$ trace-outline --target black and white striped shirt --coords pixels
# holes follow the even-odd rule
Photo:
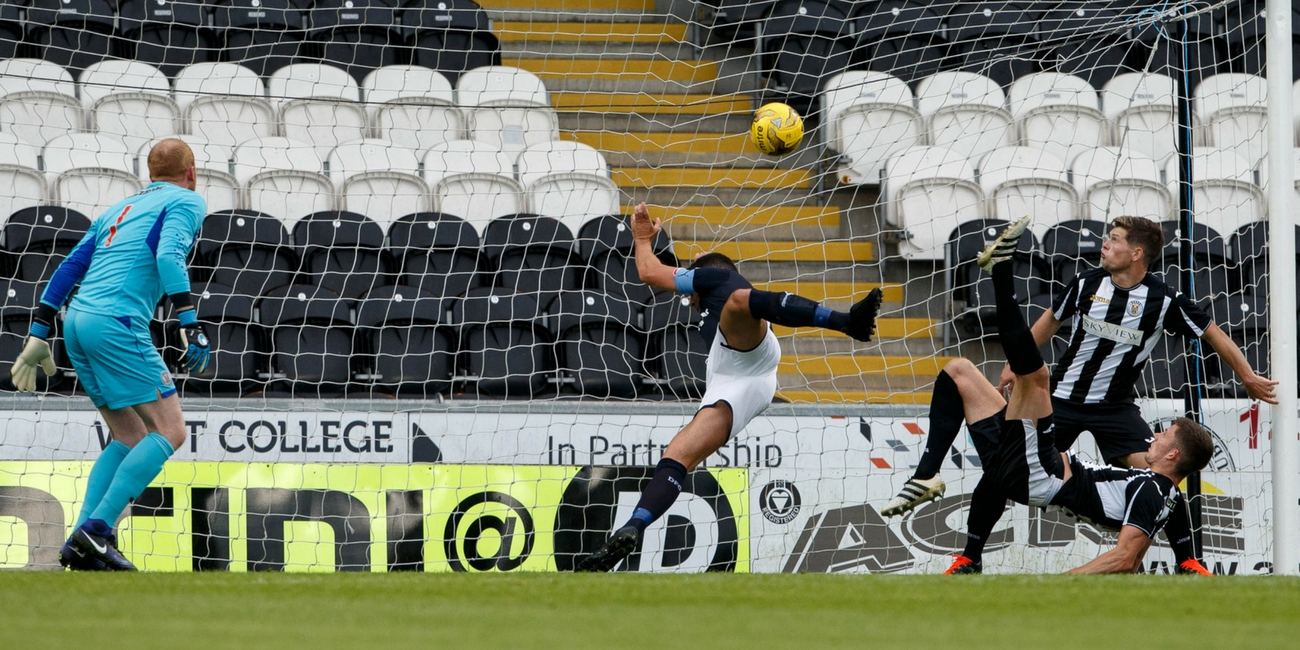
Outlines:
[[[1074,317],[1067,350],[1057,363],[1052,377],[1053,397],[1073,403],[1131,402],[1135,396],[1134,386],[1163,331],[1199,339],[1211,322],[1211,318],[1186,297],[1148,272],[1136,287],[1124,288],[1115,285],[1109,273],[1102,269],[1092,269],[1077,276],[1064,293],[1057,296],[1053,308],[1054,317],[1061,322]]]
[[[1146,469],[1128,469],[1096,465],[1080,461],[1071,454],[1069,458],[1072,476],[1062,486],[1049,504],[1065,509],[1080,519],[1105,529],[1118,530],[1125,526],[1135,526],[1151,538],[1162,528],[1181,499],[1181,492],[1169,478]]]

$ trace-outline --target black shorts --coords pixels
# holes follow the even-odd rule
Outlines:
[[[1112,464],[1130,454],[1147,451],[1154,438],[1153,432],[1135,403],[1111,403],[1083,404],[1073,403],[1053,397],[1052,404],[1056,427],[1056,440],[1059,449],[1069,449],[1083,431],[1091,432],[1105,461]]]
[[[1046,506],[1063,484],[1064,464],[1054,439],[1054,414],[1035,421],[1027,420],[1006,420],[1005,409],[996,414],[967,426],[986,476],[994,477],[1008,499],[1025,505]]]

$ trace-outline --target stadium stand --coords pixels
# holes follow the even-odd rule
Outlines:
[[[46,202],[48,191],[45,176],[39,171],[40,163],[40,147],[21,140],[14,134],[0,132],[0,185],[8,189],[0,197],[0,215],[9,215],[22,209],[37,206]]]
[[[81,104],[76,98],[76,88],[71,74],[62,66],[37,59],[18,58],[0,61],[0,131],[11,132],[23,140],[42,147],[50,139],[70,133],[84,131],[85,120]]]
[[[13,271],[11,276],[20,281],[41,284],[47,281],[53,274],[61,260],[73,250],[90,226],[90,220],[81,213],[68,208],[43,205],[20,210],[9,216],[4,225],[3,234],[3,249],[8,262],[6,266]]]
[[[619,189],[609,177],[609,167],[604,157],[594,148],[578,142],[549,141],[530,146],[521,153],[517,162],[519,180],[527,197],[527,204],[531,212],[556,219],[574,231],[579,230],[586,221],[599,216],[616,213],[620,210],[621,196]]]
[[[944,247],[949,234],[962,223],[979,220],[986,214],[984,190],[975,182],[975,173],[968,159],[957,152],[941,147],[915,147],[895,154],[886,165],[883,191],[886,222],[901,229],[899,252],[904,259],[940,260],[944,258]]]
[[[551,105],[549,95],[542,80],[531,72],[508,66],[490,66],[469,70],[462,74],[456,84],[456,100],[466,113],[468,134],[471,139],[492,145],[507,153],[513,160],[528,147],[559,139],[558,115]]]
[[[395,4],[390,0],[315,0],[308,12],[307,41],[314,45],[321,60],[346,70],[360,84],[371,71],[381,67],[405,62],[405,38],[399,22]]]
[[[45,61],[79,71],[114,55],[115,7],[106,0],[33,0],[27,10],[27,40],[35,46]]]
[[[950,71],[939,73],[921,80],[917,87],[917,108],[924,121],[926,135],[931,145],[944,147],[977,161],[992,150],[1002,146],[1014,146],[1018,140],[1012,117],[1006,109],[1005,93],[991,78],[968,72]]]
[[[305,32],[306,25],[301,12],[287,0],[222,0],[214,9],[213,24],[222,41],[222,61],[239,63],[261,76],[268,76],[286,66],[300,61],[304,54]]]
[[[265,375],[268,390],[286,391],[295,396],[342,396],[351,382],[351,357],[353,349],[353,329],[349,303],[327,288],[308,285],[291,285],[269,291],[258,303],[259,323],[268,330],[270,370]]]
[[[1195,213],[1195,219],[1219,232],[1232,232],[1243,224],[1264,219],[1266,202],[1262,189],[1254,183],[1253,165],[1230,150],[1198,147],[1193,150],[1191,158]],[[1177,193],[1177,183],[1181,175],[1177,156],[1166,162],[1165,177],[1171,193]]]
[[[948,16],[949,57],[961,62],[959,70],[983,75],[991,78],[1004,88],[1009,88],[1014,80],[1024,77],[1039,70],[1038,57],[1031,52],[1036,40],[1034,23],[1025,19],[1037,14],[1029,11],[1026,4],[994,0],[955,4]]]
[[[1115,217],[1124,215],[1141,216],[1157,222],[1175,217],[1176,204],[1170,191],[1160,180],[1161,169],[1156,161],[1142,154],[1115,147],[1102,147],[1080,153],[1072,162],[1071,177],[1083,203],[1083,218],[1107,223]]]
[[[332,182],[323,173],[323,162],[312,145],[285,138],[277,137],[249,140],[235,148],[233,156],[233,174],[245,191],[245,206],[249,209],[277,216],[290,230],[305,215],[334,209],[334,188]]]
[[[943,38],[942,22],[944,7],[926,6],[930,3],[913,0],[880,0],[854,3],[848,18],[855,23],[856,34],[850,62],[854,66],[887,73],[911,83],[934,74],[940,70],[947,44]]]
[[[449,309],[439,297],[410,286],[378,287],[366,294],[357,310],[358,359],[354,366],[362,370],[356,374],[356,380],[404,397],[426,398],[449,392],[454,371],[457,347],[456,331],[444,325]]]
[[[407,143],[418,151],[425,151],[437,144],[464,138],[466,133],[464,116],[454,101],[453,88],[445,76],[437,71],[417,66],[393,65],[374,70],[363,79],[361,88],[369,115],[369,124],[378,138],[395,142]]]
[[[135,155],[123,140],[115,136],[96,133],[70,133],[51,139],[42,150],[42,158],[53,201],[68,208],[96,217],[122,197],[131,195],[145,187],[135,170]]]
[[[1165,160],[1176,151],[1175,80],[1163,75],[1133,72],[1117,75],[1102,87],[1102,108],[1106,118],[1115,126],[1115,143],[1133,152],[1141,152],[1158,161]]]
[[[1009,109],[1019,128],[1021,144],[1042,149],[1060,161],[1067,163],[1082,150],[1109,144],[1110,129],[1100,108],[1100,98],[1096,90],[1083,78],[1056,72],[1040,72],[1014,80],[1008,93]]]
[[[420,175],[420,159],[415,150],[386,140],[367,139],[346,142],[335,147],[326,160],[330,175],[338,190],[339,205],[342,209],[366,215],[386,230],[392,222],[403,215],[431,211],[432,201],[428,185]]]
[[[501,288],[481,288],[470,290],[466,297],[454,304],[452,321],[460,331],[460,353],[456,380],[466,388],[466,392],[478,397],[528,399],[554,391],[554,382],[555,362],[551,343],[555,337],[540,318],[542,312],[534,296]]]
[[[269,99],[276,107],[280,125],[280,131],[285,137],[312,145],[323,160],[339,143],[363,139],[367,132],[367,113],[360,101],[360,89],[357,81],[340,68],[318,63],[299,63],[283,67],[270,76],[267,83]]]
[[[425,3],[418,0],[404,3],[401,19],[403,26],[413,32],[409,42],[413,47],[411,63],[441,72],[454,84],[462,72],[486,66],[501,64],[500,42],[492,30],[491,22],[483,9],[470,0],[441,0],[436,3]]]
[[[238,144],[257,138],[274,137],[277,129],[275,108],[266,100],[266,85],[260,76],[251,69],[235,63],[196,63],[182,69],[175,78],[175,99],[184,116],[185,132],[210,143],[224,145],[232,149]]]
[[[1245,160],[1254,169],[1267,154],[1268,146],[1266,127],[1267,114],[1263,107],[1267,92],[1265,79],[1254,75],[1229,73],[1207,77],[1196,87],[1193,107],[1208,138],[1208,145],[1228,150]]]
[[[829,79],[821,96],[822,115],[826,123],[826,146],[840,155],[838,174],[842,183],[879,184],[885,162],[893,153],[922,143],[924,132],[920,114],[914,106],[914,96],[910,88],[901,80],[884,73],[868,71],[852,71],[839,74]]]
[[[383,253],[383,232],[378,224],[361,214],[343,211],[327,211],[306,215],[295,225],[292,234],[301,262],[298,282],[326,288],[346,300],[356,300],[376,287],[386,284],[391,277],[388,260]]]
[[[168,80],[159,69],[147,64],[134,61],[109,60],[93,64],[81,73],[78,84],[84,111],[89,117],[89,130],[122,138],[130,151],[136,151],[145,143],[180,132],[180,109],[171,96],[172,90]]]
[[[426,180],[432,189],[435,211],[462,216],[481,233],[492,219],[525,211],[523,189],[513,175],[513,165],[508,155],[488,143],[470,140],[459,140],[436,145],[427,151],[423,160]]]
[[[618,215],[606,215],[585,221],[577,235],[577,254],[587,267],[587,277],[583,284],[588,288],[641,305],[649,305],[661,296],[639,280],[633,253],[634,242],[626,218]],[[659,258],[667,264],[677,264],[672,252],[672,245],[666,231],[661,230],[652,243],[653,249]]]
[[[826,79],[841,71],[849,68],[853,46],[853,25],[848,18],[849,4],[833,0],[780,0],[772,8],[762,23],[757,52],[761,71],[769,80],[770,87],[782,96],[785,102],[801,112],[807,112]]]
[[[397,284],[414,287],[435,297],[446,298],[460,296],[480,283],[479,268],[486,268],[486,263],[480,261],[480,238],[473,226],[456,216],[433,212],[424,212],[403,216],[390,225],[388,232],[388,253],[399,276]]]
[[[587,291],[562,293],[552,304],[548,312],[556,314],[557,356],[561,388],[579,395],[603,398],[635,398],[642,391],[645,374],[642,366],[646,345],[643,334],[637,330],[633,306],[624,300],[602,293]]]
[[[195,247],[196,258],[191,264],[191,270],[204,281],[230,288],[234,294],[255,298],[264,295],[272,289],[291,284],[299,267],[298,256],[281,221],[269,215],[247,210],[230,210],[209,214],[205,220]]]
[[[1079,199],[1076,189],[1070,183],[1065,164],[1046,149],[1021,146],[995,149],[985,156],[979,165],[980,183],[988,203],[987,213],[994,218],[1009,221],[1018,219],[1027,214],[1034,215],[1032,229],[1038,237],[1054,224],[1077,218]]]
[[[122,57],[156,66],[166,77],[175,77],[180,70],[191,64],[214,61],[219,50],[216,35],[209,23],[208,7],[202,2],[195,0],[124,0],[119,5],[118,30],[118,52]]]

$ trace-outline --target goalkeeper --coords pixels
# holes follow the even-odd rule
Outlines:
[[[777,368],[782,352],[769,323],[793,327],[815,326],[842,332],[859,341],[869,341],[875,329],[875,319],[882,300],[881,289],[874,289],[848,313],[836,312],[795,294],[757,290],[739,274],[735,263],[720,252],[701,255],[686,269],[664,265],[655,257],[651,242],[662,226],[658,220],[651,221],[644,202],[634,209],[631,225],[635,243],[635,258],[640,279],[653,288],[691,294],[691,305],[702,313],[702,335],[708,348],[706,390],[696,416],[672,439],[629,520],[595,553],[578,561],[577,571],[609,571],[636,549],[644,530],[667,511],[681,492],[688,473],[737,434],[772,402],[777,385]]]
[[[70,360],[81,384],[111,430],[112,440],[92,466],[82,508],[71,535],[60,551],[60,564],[74,570],[132,571],[136,568],[117,550],[113,527],[124,509],[159,474],[165,462],[183,442],[187,432],[174,382],[150,336],[149,325],[163,292],[167,294],[176,312],[184,353],[179,362],[188,371],[202,372],[208,364],[209,344],[196,316],[185,262],[206,214],[206,203],[196,192],[196,171],[193,153],[183,141],[169,138],[152,147],[147,160],[152,183],[143,190],[118,202],[98,217],[70,255],[60,265],[43,294],[26,343],[10,374],[18,391],[34,391],[38,365],[49,375],[55,371],[48,343],[56,315],[78,282],[81,288],[72,299],[63,321],[63,335]]]

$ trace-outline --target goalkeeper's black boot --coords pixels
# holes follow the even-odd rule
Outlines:
[[[608,572],[612,570],[635,550],[639,542],[640,534],[634,526],[626,526],[615,531],[609,540],[598,550],[579,561],[574,572]]]
[[[849,323],[845,333],[856,340],[865,342],[870,341],[876,329],[876,319],[883,300],[883,291],[878,287],[871,290],[868,295],[852,307],[849,314]]]
[[[115,538],[111,535],[99,535],[92,531],[89,522],[77,529],[65,545],[65,549],[70,550],[75,557],[93,567],[89,570],[114,571],[135,571],[139,570],[115,547]]]

